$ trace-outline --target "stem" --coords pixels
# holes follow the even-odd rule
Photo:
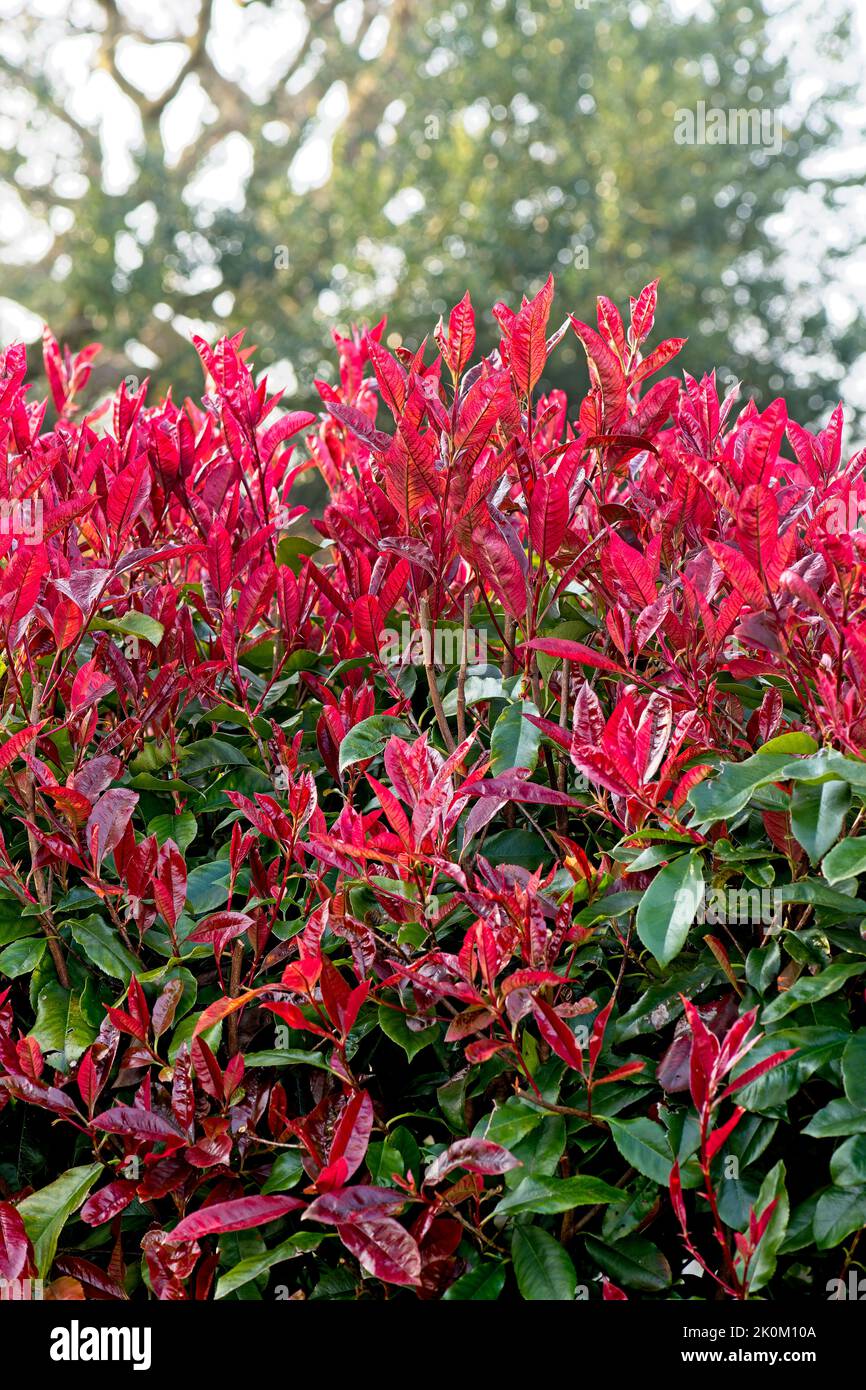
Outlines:
[[[468,630],[472,604],[469,590],[464,594],[463,609],[462,644],[460,666],[458,675],[457,694],[457,735],[459,744],[466,740],[466,710],[465,689],[467,669]]]
[[[570,662],[566,657],[562,664],[559,726],[565,732],[568,727],[568,700],[570,676]],[[558,773],[557,782],[559,791],[565,794],[567,782],[567,761],[565,755],[561,754],[558,760]],[[565,835],[568,827],[567,807],[559,805],[556,809],[556,822],[558,834]]]
[[[64,989],[71,989],[71,984],[62,944],[56,930],[51,907],[51,899],[42,869],[34,867],[39,847],[33,832],[28,830],[28,842],[31,860],[34,864],[32,874],[41,910],[40,923],[46,937],[59,982]],[[36,794],[34,773],[30,770],[27,781],[30,819],[36,821]],[[41,686],[34,681],[30,709],[30,723],[37,723]],[[31,749],[36,746],[34,739]]]
[[[456,746],[446,718],[437,684],[433,652],[433,627],[428,599],[426,595],[421,598],[419,612],[422,634],[423,658],[428,687],[438,726],[448,753],[454,753]]]
[[[240,987],[243,952],[243,945],[241,939],[236,939],[232,947],[229,994],[231,998],[237,997]],[[238,1052],[239,1036],[239,1021],[237,1011],[228,1017],[228,1050],[229,1056],[234,1056]]]

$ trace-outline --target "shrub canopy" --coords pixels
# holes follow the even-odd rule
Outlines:
[[[96,349],[71,356],[46,333],[45,362],[56,419],[28,397],[23,348],[0,358],[2,700],[0,882],[1,1275],[49,1280],[55,1296],[189,1298],[708,1298],[823,1291],[866,1218],[864,943],[857,875],[865,869],[866,617],[863,454],[843,458],[841,407],[817,435],[790,421],[781,398],[762,411],[718,394],[715,377],[667,376],[683,339],[652,344],[656,284],[631,299],[628,328],[610,299],[599,299],[596,325],[552,316],[552,280],[531,301],[493,307],[500,345],[478,361],[468,294],[417,353],[383,347],[383,326],[337,339],[339,387],[318,383],[322,413],[280,411],[238,338],[196,345],[207,379],[202,405],[118,394],[86,415],[77,408]],[[566,334],[585,352],[592,387],[581,401],[537,393],[549,357]],[[292,501],[294,479],[313,467],[330,490],[321,520]]]

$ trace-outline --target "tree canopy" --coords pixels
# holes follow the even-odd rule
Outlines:
[[[685,17],[663,0],[456,0],[355,0],[238,5],[221,0],[163,7],[106,0],[78,0],[37,14],[31,5],[10,16],[0,51],[0,172],[8,217],[3,290],[76,348],[95,337],[104,343],[103,379],[131,373],[198,392],[198,366],[186,343],[192,323],[208,336],[247,327],[260,364],[291,385],[328,373],[328,332],[353,320],[376,322],[400,293],[400,330],[413,347],[471,283],[480,302],[494,303],[516,282],[536,288],[554,271],[560,319],[568,308],[589,315],[595,295],[614,279],[638,288],[659,274],[661,331],[698,325],[682,364],[716,361],[764,403],[786,386],[794,413],[812,419],[837,397],[839,381],[859,349],[861,322],[834,333],[819,293],[793,295],[786,286],[780,241],[768,225],[793,195],[813,186],[803,161],[835,140],[838,90],[827,84],[802,121],[790,126],[791,71],[786,57],[768,57],[767,16],[758,1],[717,0],[709,17]],[[727,110],[764,110],[778,125],[778,147],[766,143],[684,144],[676,140],[677,113],[702,103]],[[557,386],[582,368],[570,343],[557,357]],[[841,191],[824,178],[821,186],[830,211]],[[494,343],[493,320],[479,326],[482,346]],[[835,24],[824,37],[839,45],[845,32]]]

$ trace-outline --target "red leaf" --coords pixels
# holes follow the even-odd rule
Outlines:
[[[107,791],[97,800],[86,823],[85,836],[97,873],[105,856],[113,851],[122,838],[138,801],[138,793],[128,788],[114,788]]]
[[[749,433],[743,460],[743,480],[745,484],[760,484],[769,482],[778,461],[778,456],[787,423],[787,409],[783,399],[779,398],[771,403],[752,426]]]
[[[221,948],[229,941],[242,934],[255,925],[255,919],[246,913],[231,911],[219,911],[209,916],[196,927],[186,939],[191,942],[200,943],[220,943]]]
[[[529,510],[529,531],[533,546],[542,560],[547,560],[555,554],[564,539],[568,523],[569,499],[567,490],[557,476],[548,474],[540,477],[533,490]]]
[[[225,996],[215,1001],[206,1008],[199,1017],[193,1031],[193,1040],[230,1014],[245,1006],[251,1000],[260,996],[263,990],[274,987],[261,986],[254,989],[248,990],[235,997]]]
[[[36,724],[27,726],[19,731],[0,745],[0,770],[7,768],[36,737],[49,721],[43,720]]]
[[[277,572],[272,562],[269,560],[256,569],[241,590],[236,609],[236,621],[239,634],[246,634],[251,630],[268,609],[276,587]]]
[[[16,630],[31,614],[39,596],[42,580],[49,568],[46,551],[43,545],[36,546],[20,545],[2,576],[0,606],[11,640],[16,640]]]
[[[484,781],[466,784],[466,790],[469,794],[484,797],[495,797],[520,803],[567,806],[580,804],[575,798],[544,785],[526,780],[519,775],[519,770],[512,770],[497,777]]]
[[[759,576],[746,558],[731,547],[715,541],[707,540],[707,547],[731,585],[753,608],[762,609],[766,606],[766,596]]]
[[[346,1166],[344,1182],[358,1169],[366,1154],[374,1118],[372,1100],[367,1092],[355,1092],[345,1109],[335,1130],[329,1154],[329,1166],[333,1166],[338,1160],[343,1160]]]
[[[186,1142],[184,1136],[176,1127],[174,1122],[152,1111],[135,1106],[121,1105],[95,1116],[92,1122],[95,1128],[111,1133],[132,1136],[156,1142],[166,1142],[174,1147]]]
[[[655,279],[643,289],[637,299],[631,299],[631,338],[635,346],[639,346],[648,336],[653,327],[657,301],[657,289],[659,281]]]
[[[338,1233],[344,1245],[359,1261],[363,1268],[384,1282],[400,1285],[412,1285],[419,1282],[421,1273],[421,1257],[416,1240],[392,1217],[380,1217],[339,1226]]]
[[[549,276],[547,281],[532,301],[521,308],[514,321],[509,345],[510,365],[519,389],[526,397],[530,396],[542,374],[547,359],[546,330],[553,298],[554,286],[553,277]]]
[[[449,318],[447,362],[455,378],[460,376],[468,363],[475,345],[475,317],[468,290],[460,302],[452,310]]]
[[[353,606],[353,625],[359,641],[368,653],[377,657],[380,652],[382,634],[384,627],[384,621],[379,601],[374,594],[365,594],[356,600]]]
[[[406,1202],[405,1194],[393,1188],[380,1188],[362,1185],[335,1189],[316,1198],[304,1213],[303,1220],[317,1220],[323,1223],[336,1225],[361,1220],[368,1216],[395,1214]]]
[[[127,466],[110,484],[106,507],[107,518],[116,537],[122,540],[144,508],[150,493],[151,477],[146,454],[142,453],[139,457]]]
[[[153,897],[157,908],[172,931],[183,909],[186,896],[187,874],[186,866],[183,856],[175,842],[169,838],[159,850],[156,870],[153,882]]]
[[[97,1191],[90,1194],[80,1211],[81,1219],[93,1226],[98,1226],[110,1220],[128,1206],[135,1197],[137,1185],[134,1181],[120,1179],[112,1182]]]
[[[725,1090],[721,1093],[720,1100],[727,1098],[738,1090],[756,1080],[763,1074],[781,1064],[796,1053],[800,1049],[795,1048],[777,1052],[757,1063],[748,1069],[727,1086]]]
[[[99,670],[95,661],[91,660],[84,664],[77,672],[73,681],[70,701],[72,713],[78,715],[114,690],[114,681]]]
[[[686,338],[672,338],[663,342],[640,363],[631,374],[631,383],[633,387],[666,365],[680,352],[687,342]]]
[[[208,536],[207,559],[208,572],[219,606],[223,605],[231,587],[233,561],[231,540],[225,528],[220,521],[215,521]]]
[[[0,1277],[10,1282],[17,1279],[28,1265],[30,1260],[32,1249],[23,1221],[16,1207],[5,1201],[0,1201]]]
[[[628,1301],[627,1295],[618,1287],[605,1277],[602,1282],[603,1301]]]
[[[730,1118],[721,1126],[715,1129],[709,1136],[706,1143],[706,1157],[711,1160],[722,1146],[739,1122],[746,1110],[741,1107],[736,1107]]]
[[[537,998],[533,1000],[533,1011],[542,1037],[557,1055],[573,1069],[583,1074],[584,1068],[583,1054],[573,1033],[566,1023],[545,1000]]]
[[[490,1141],[470,1137],[452,1142],[426,1169],[423,1180],[424,1185],[434,1185],[456,1169],[463,1169],[469,1172],[487,1175],[499,1175],[521,1165],[519,1160],[503,1147]]]
[[[752,484],[745,489],[738,504],[736,516],[736,534],[742,551],[749,563],[759,576],[767,577],[770,570],[770,563],[777,550],[779,518],[776,500],[769,488],[761,484]]]
[[[525,644],[529,648],[560,659],[565,659],[602,670],[618,674],[629,674],[624,667],[578,642],[560,638],[536,638]]]
[[[169,1233],[172,1242],[194,1240],[212,1234],[248,1229],[270,1222],[304,1206],[304,1202],[297,1198],[274,1195],[258,1195],[217,1203],[200,1209],[183,1218]]]
[[[588,364],[591,386],[601,393],[604,427],[607,432],[616,430],[625,409],[627,398],[626,382],[622,366],[617,357],[604,340],[595,330],[570,315],[570,321],[573,329],[583,345]]]

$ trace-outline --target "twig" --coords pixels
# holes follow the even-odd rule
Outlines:
[[[565,732],[568,727],[568,698],[570,678],[570,662],[566,657],[562,664],[559,726]],[[558,761],[558,790],[565,794],[567,782],[567,764],[565,754],[560,754]],[[564,835],[567,831],[568,825],[567,807],[559,805],[556,809],[556,821],[558,834]]]

